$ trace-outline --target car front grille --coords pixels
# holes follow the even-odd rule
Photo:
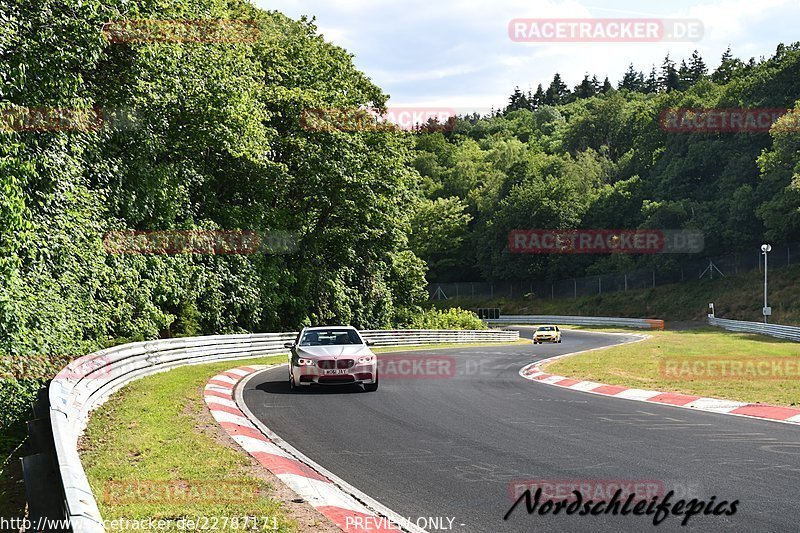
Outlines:
[[[317,364],[320,369],[327,370],[338,368],[339,369],[349,369],[353,367],[356,362],[352,359],[342,359],[340,360],[319,360]]]

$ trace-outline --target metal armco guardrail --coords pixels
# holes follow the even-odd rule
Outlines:
[[[501,315],[499,319],[487,320],[488,324],[533,324],[574,325],[597,326],[609,326],[626,327],[664,330],[664,320],[611,317],[590,317],[535,315]]]
[[[712,317],[708,317],[709,324],[713,326],[717,326],[730,331],[760,334],[800,342],[800,327],[771,324],[766,324],[759,322],[752,322],[723,319]]]
[[[428,344],[481,342],[512,342],[519,339],[519,332],[515,331],[493,330],[394,330],[390,331],[384,330],[370,330],[361,332],[364,339],[374,342],[376,346],[408,346]]]
[[[298,333],[268,333],[262,334],[211,336],[162,340],[127,344],[100,351],[75,360],[60,372],[49,387],[50,414],[57,464],[64,490],[65,509],[73,531],[80,533],[105,533],[103,521],[77,451],[77,440],[87,424],[90,411],[102,404],[111,394],[130,382],[148,375],[186,365],[249,358],[286,353],[285,343],[295,339]],[[362,332],[363,337],[379,346],[397,346],[448,343],[498,342],[519,340],[519,332],[496,330],[463,331],[459,330],[376,330]]]

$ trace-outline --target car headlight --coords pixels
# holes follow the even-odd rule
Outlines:
[[[298,358],[298,366],[315,366],[315,364],[314,360],[302,358]]]
[[[365,356],[367,357],[362,357],[358,359],[358,364],[368,364],[373,362],[374,360],[374,356]]]

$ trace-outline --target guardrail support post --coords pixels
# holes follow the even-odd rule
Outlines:
[[[60,489],[61,483],[60,474],[55,467],[54,457],[52,453],[43,452],[21,458],[25,486],[26,498],[28,505],[28,518],[33,523],[44,523],[46,518],[55,523],[62,520],[66,517],[63,510],[63,495]],[[69,531],[65,529],[48,529],[48,531]]]
[[[38,392],[36,401],[33,406],[34,419],[27,422],[28,439],[27,448],[31,454],[20,458],[25,488],[26,500],[28,507],[28,519],[33,523],[44,523],[46,518],[54,524],[67,518],[64,506],[64,491],[60,472],[57,467],[53,430],[49,418],[49,410],[50,406],[48,388],[43,388]],[[67,529],[54,529],[50,528],[45,531],[70,531]]]

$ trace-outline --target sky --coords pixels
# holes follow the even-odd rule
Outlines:
[[[647,75],[654,64],[659,68],[668,52],[678,63],[697,49],[711,70],[717,66],[721,56],[730,45],[734,56],[744,59],[772,56],[778,44],[800,40],[796,22],[800,19],[800,2],[796,0],[679,0],[639,1],[562,0],[252,0],[259,8],[279,11],[295,19],[303,15],[315,17],[319,31],[327,40],[344,48],[354,55],[354,63],[391,97],[389,106],[429,107],[456,109],[461,113],[505,107],[515,87],[535,90],[539,82],[546,88],[557,71],[570,88],[579,83],[585,74],[596,75],[601,82],[607,75],[614,86],[631,63]],[[509,21],[518,18],[662,18],[699,19],[703,26],[703,38],[691,42],[525,43],[512,41],[508,34]]]

